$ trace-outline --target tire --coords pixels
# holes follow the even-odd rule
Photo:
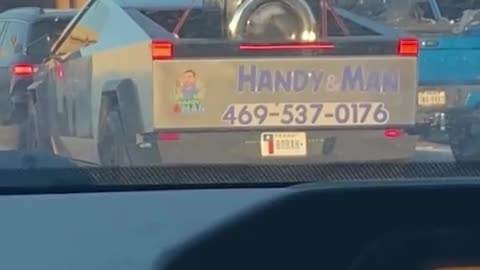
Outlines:
[[[28,104],[28,112],[24,120],[20,122],[19,127],[17,140],[18,142],[18,149],[28,151],[38,151],[50,153],[53,153],[53,151],[51,143],[48,129],[48,125],[42,124],[41,121],[41,113],[37,105],[30,102]]]
[[[101,165],[107,167],[127,167],[131,165],[130,156],[128,150],[125,132],[120,111],[117,107],[104,114],[100,122],[98,141],[97,147]]]
[[[24,102],[21,103],[12,103],[11,102],[9,111],[6,117],[3,122],[5,125],[20,124],[27,120],[28,116],[28,103]]]
[[[36,135],[35,126],[33,117],[28,117],[26,120],[19,124],[18,135],[18,149],[21,150],[28,151],[32,151],[38,148],[38,138]]]
[[[476,162],[480,161],[480,110],[478,109],[468,115],[460,114],[453,115],[450,120],[452,124],[448,129],[449,144],[451,148],[453,156],[457,162]]]
[[[432,127],[430,130],[426,130],[425,132],[421,134],[421,139],[426,141],[441,144],[448,144],[449,142],[447,132],[439,130],[438,128],[433,129]]]
[[[22,81],[16,85],[12,91],[13,92],[8,94],[8,102],[5,106],[6,111],[7,111],[2,119],[4,124],[10,125],[13,124],[17,125],[20,124],[27,119],[29,111],[29,102],[30,94],[27,89],[28,84],[26,81]]]

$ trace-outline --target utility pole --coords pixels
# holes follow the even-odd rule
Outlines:
[[[73,3],[72,3],[71,7],[78,9],[82,8],[83,6],[86,2],[85,0],[72,0]]]
[[[62,9],[66,9],[70,8],[70,0],[56,0],[55,3],[55,8]]]
[[[55,0],[55,7],[61,9],[77,8],[78,9],[82,8],[83,6],[86,2],[86,0]]]

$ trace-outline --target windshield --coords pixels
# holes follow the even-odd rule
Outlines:
[[[161,186],[228,183],[261,185],[275,183],[284,185],[338,179],[346,180],[382,178],[394,179],[425,176],[421,166],[432,166],[434,175],[441,175],[443,168],[480,159],[477,111],[480,106],[479,52],[480,40],[476,31],[478,1],[418,0],[182,0],[168,1],[146,0],[91,0],[59,5],[49,4],[7,10],[0,14],[0,56],[9,68],[0,76],[1,102],[0,167],[16,168],[33,173],[37,169],[53,174],[63,186],[76,186],[86,174],[86,186]],[[69,181],[57,168],[74,168],[82,172]],[[15,50],[25,44],[27,50]],[[446,164],[438,169],[438,161]]]

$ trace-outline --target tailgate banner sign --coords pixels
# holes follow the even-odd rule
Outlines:
[[[156,130],[186,130],[199,131],[208,129],[229,130],[256,128],[266,132],[273,128],[303,128],[307,130],[313,128],[381,128],[395,126],[415,126],[418,99],[425,106],[442,100],[430,94],[419,95],[418,86],[417,59],[412,57],[400,57],[389,55],[371,57],[359,56],[342,56],[335,55],[318,57],[288,57],[208,58],[183,58],[170,61],[158,61],[154,63],[154,74],[153,81],[139,81],[138,89],[148,89],[153,85],[155,89],[152,97],[140,95],[142,106],[147,106],[144,111],[147,117],[150,110],[148,106],[153,106],[153,125]],[[282,135],[269,132],[275,142],[279,141]],[[274,155],[283,155],[279,148],[275,148]],[[301,141],[301,136],[296,134],[295,140]],[[269,155],[265,143],[264,155]],[[299,156],[303,150],[295,148]]]
[[[255,65],[241,65],[238,67],[237,84],[237,92],[244,92],[260,93],[265,92],[302,92],[306,91],[317,92],[322,89],[329,91],[359,91],[371,93],[388,94],[395,94],[399,92],[400,86],[400,73],[396,70],[367,70],[361,65],[345,65],[341,74],[330,74],[322,70],[305,70],[301,69],[289,70],[280,70],[260,68]]]

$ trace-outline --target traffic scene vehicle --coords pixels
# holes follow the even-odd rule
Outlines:
[[[0,117],[3,122],[7,124],[18,123],[24,120],[27,115],[27,88],[33,81],[33,75],[36,65],[40,64],[43,59],[47,57],[50,50],[50,43],[58,37],[75,14],[74,10],[45,9],[33,7],[25,7],[6,10],[0,14],[0,109]]]
[[[409,132],[415,126],[416,108],[418,42],[401,31],[339,8],[330,7],[326,0],[247,0],[243,1],[185,0],[170,1],[142,0],[91,0],[78,13],[52,47],[50,55],[35,75],[35,82],[29,87],[30,95],[29,116],[26,126],[29,147],[47,150],[62,156],[108,166],[120,166],[169,164],[248,164],[340,162],[406,160],[414,155],[417,136]]]
[[[358,15],[372,15],[372,10],[377,20],[387,23],[404,31],[411,33],[419,38],[420,50],[418,60],[419,81],[417,119],[419,133],[428,139],[436,138],[449,143],[453,155],[457,161],[480,161],[480,131],[477,126],[480,122],[480,63],[479,59],[480,35],[478,24],[480,20],[479,11],[480,5],[479,1],[427,0],[391,0],[382,3],[374,0],[364,1],[344,0],[350,9]]]

